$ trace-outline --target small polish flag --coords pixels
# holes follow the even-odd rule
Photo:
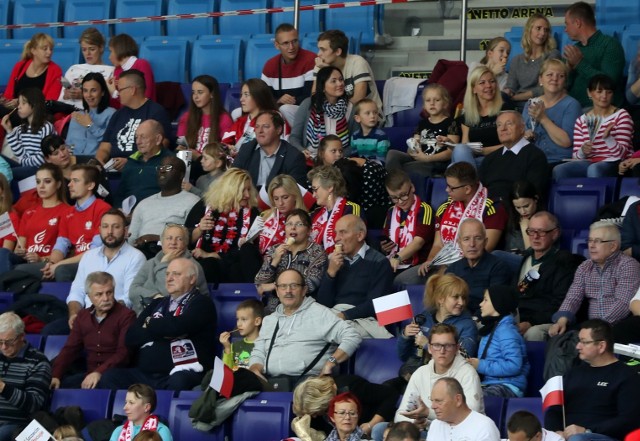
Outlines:
[[[393,323],[399,322],[413,317],[413,313],[408,293],[409,292],[405,290],[373,299],[373,303],[379,324],[382,326]]]
[[[234,381],[233,371],[227,366],[223,362],[219,357],[215,357],[212,377],[209,386],[213,389],[217,391],[223,396],[230,399]]]
[[[544,412],[549,406],[560,405],[564,405],[564,401],[563,382],[562,376],[556,376],[549,379],[545,384],[540,391],[543,401],[542,407]]]

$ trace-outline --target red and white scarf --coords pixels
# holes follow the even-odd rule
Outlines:
[[[265,220],[264,225],[259,237],[259,249],[261,254],[264,255],[269,247],[285,242],[285,226],[286,216],[281,213],[277,210],[274,210],[270,216]]]
[[[481,183],[478,189],[466,208],[463,202],[459,201],[452,201],[448,208],[444,211],[440,225],[440,233],[443,244],[449,242],[456,243],[458,232],[460,222],[467,218],[476,218],[482,222],[487,196],[487,190]]]
[[[323,246],[327,254],[329,254],[333,252],[335,245],[335,223],[343,216],[347,201],[344,197],[338,197],[335,202],[330,214],[325,206],[321,208],[312,219],[312,225],[311,240]]]
[[[131,441],[133,438],[133,424],[130,420],[126,421],[118,438],[118,441]],[[157,431],[159,421],[157,416],[153,415],[149,415],[141,427],[140,431],[147,430],[153,431]]]
[[[401,219],[402,210],[395,206],[393,208],[391,215],[391,222],[389,230],[389,236],[397,246],[396,250],[392,251],[389,256],[392,256],[410,244],[416,235],[417,219],[421,204],[420,198],[416,195],[415,195],[413,204],[408,212],[404,224]],[[411,259],[407,259],[405,262],[415,266],[419,261],[419,253],[415,253]]]

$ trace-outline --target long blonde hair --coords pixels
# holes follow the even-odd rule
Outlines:
[[[469,127],[477,125],[480,121],[481,117],[480,112],[480,103],[473,89],[483,75],[490,72],[492,79],[496,80],[494,73],[486,65],[480,65],[473,70],[470,74],[467,87],[464,98],[464,124]],[[496,116],[501,110],[503,102],[499,88],[496,81],[496,91],[495,96],[489,107],[489,112],[488,116]]]
[[[53,51],[54,45],[54,40],[50,35],[42,33],[35,33],[31,38],[31,39],[24,44],[23,51],[21,56],[21,60],[29,60],[33,58],[33,54],[31,52],[32,49],[34,49],[40,45],[46,44],[52,48]]]
[[[203,199],[206,205],[217,211],[222,212],[238,211],[240,208],[240,202],[243,196],[243,190],[244,186],[247,181],[251,183],[249,207],[257,207],[257,192],[252,182],[251,177],[247,171],[235,167],[229,169],[217,180],[211,184],[204,195]]]
[[[551,28],[549,20],[543,15],[539,13],[535,13],[529,17],[525,25],[521,41],[522,48],[524,53],[527,58],[531,58],[533,46],[531,42],[530,34],[533,27],[534,22],[541,19],[544,20],[549,28],[549,33],[543,48],[543,55],[547,54],[556,48],[556,42],[551,33]]]

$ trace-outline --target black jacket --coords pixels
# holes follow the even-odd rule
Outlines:
[[[267,186],[276,175],[285,174],[292,176],[298,183],[304,187],[308,184],[306,175],[307,169],[304,155],[297,149],[287,142],[282,140],[272,169],[266,181],[265,186]],[[260,148],[257,143],[257,139],[242,145],[233,165],[236,167],[247,170],[251,176],[253,182],[257,187],[257,181],[259,176],[260,164]]]

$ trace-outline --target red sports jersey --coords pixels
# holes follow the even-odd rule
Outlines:
[[[93,204],[83,211],[80,212],[74,209],[66,217],[60,226],[59,233],[59,237],[68,238],[74,247],[76,256],[88,250],[94,236],[99,233],[99,227],[102,215],[112,207],[101,199],[96,199]]]
[[[73,208],[65,203],[61,203],[54,207],[46,208],[40,206],[29,209],[22,216],[19,229],[19,236],[26,238],[26,248],[27,252],[34,252],[43,257],[49,256],[57,239],[60,225]]]

